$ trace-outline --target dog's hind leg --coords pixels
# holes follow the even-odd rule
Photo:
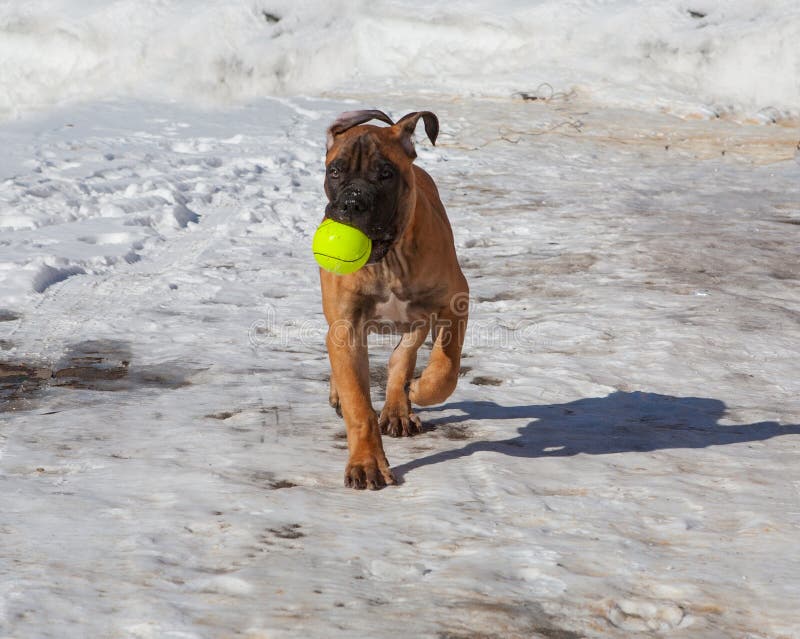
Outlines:
[[[463,280],[463,289],[452,297],[449,305],[438,313],[434,323],[434,343],[429,362],[420,377],[411,382],[409,396],[411,403],[424,406],[443,402],[450,396],[456,387],[459,374],[461,353],[466,331],[469,301],[467,283]]]

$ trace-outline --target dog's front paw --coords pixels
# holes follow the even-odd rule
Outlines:
[[[381,432],[392,437],[398,437],[411,436],[423,432],[423,427],[419,418],[412,412],[408,406],[402,407],[385,405],[381,413],[378,422]]]
[[[361,490],[365,489],[376,490],[383,487],[396,484],[396,480],[390,469],[385,456],[381,458],[374,455],[369,455],[358,459],[351,458],[346,468],[344,481],[345,486]]]

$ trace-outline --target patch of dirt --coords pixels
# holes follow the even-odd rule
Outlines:
[[[460,441],[470,439],[473,435],[468,425],[464,424],[444,424],[437,427],[435,430],[449,440]]]
[[[54,368],[53,377],[55,386],[79,389],[106,391],[130,390],[136,387],[161,387],[175,389],[190,385],[189,377],[191,373],[178,366],[169,363],[147,366],[131,366],[132,352],[129,343],[115,340],[90,340],[71,345],[66,350],[64,355]]]
[[[191,371],[170,363],[148,366],[131,366],[132,354],[130,347],[126,342],[111,340],[89,340],[68,346],[60,359],[53,365],[20,361],[0,361],[0,411],[19,410],[30,410],[33,406],[33,400],[48,387],[100,391],[116,391],[131,390],[138,387],[158,387],[172,389],[180,388],[190,384],[189,378],[197,371]]]
[[[479,296],[475,299],[480,303],[487,302],[492,302],[514,300],[520,299],[520,293],[511,291],[501,291],[490,296]]]
[[[50,369],[46,367],[13,362],[0,362],[0,411],[24,410],[32,408],[31,401],[49,382],[51,375]]]
[[[304,537],[306,535],[299,530],[302,526],[299,524],[291,524],[278,528],[272,528],[268,530],[276,537],[283,539],[296,539]]]
[[[495,377],[487,376],[475,376],[470,382],[475,385],[490,386],[498,386],[503,384],[503,380]]]
[[[237,410],[235,411],[225,411],[217,413],[212,414],[208,414],[203,417],[223,421],[229,419],[242,411]]]
[[[453,606],[464,610],[465,627],[442,630],[437,635],[437,639],[580,639],[584,636],[579,633],[559,627],[551,616],[546,613],[537,602],[510,602],[478,601],[476,602],[458,602]],[[489,629],[484,632],[481,627]]]
[[[298,486],[295,483],[284,479],[279,479],[275,477],[274,473],[264,470],[242,469],[238,472],[231,472],[219,473],[220,477],[239,483],[254,486],[260,489],[278,490]]]
[[[53,373],[54,385],[70,388],[100,390],[119,390],[124,385],[115,383],[128,377],[132,354],[128,343],[114,340],[90,340],[68,346],[62,358],[56,363]]]
[[[286,480],[278,480],[274,481],[270,484],[270,488],[274,490],[295,487],[298,485],[294,483]]]

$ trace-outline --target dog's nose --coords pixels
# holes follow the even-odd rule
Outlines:
[[[361,188],[355,187],[349,187],[343,191],[337,203],[337,208],[344,217],[349,218],[366,212],[369,208],[369,203],[368,198]]]

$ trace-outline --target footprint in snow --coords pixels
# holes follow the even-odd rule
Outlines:
[[[607,619],[616,627],[629,632],[663,632],[690,625],[691,619],[686,616],[684,609],[672,602],[658,602],[643,600],[624,599],[614,602],[610,605],[606,614]]]

